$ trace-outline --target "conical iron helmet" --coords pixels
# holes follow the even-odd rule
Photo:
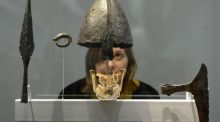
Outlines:
[[[108,47],[106,48],[115,47],[128,48],[132,46],[133,42],[131,33],[128,21],[127,20],[126,16],[119,4],[117,0],[95,0],[84,19],[84,22],[81,28],[79,36],[78,43],[79,45],[91,48],[103,48]]]

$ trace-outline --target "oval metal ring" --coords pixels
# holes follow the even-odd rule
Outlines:
[[[69,34],[65,33],[61,33],[57,34],[52,40],[56,43],[57,46],[61,48],[65,48],[65,47],[69,46],[72,41],[72,38]],[[59,40],[62,39],[63,38],[67,39],[68,42],[65,44],[59,44]]]

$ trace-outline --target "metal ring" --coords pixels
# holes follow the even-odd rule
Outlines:
[[[52,39],[56,44],[57,46],[61,48],[65,48],[65,47],[69,46],[72,41],[72,37],[68,34],[64,33],[60,33],[58,34]],[[67,39],[68,42],[66,44],[62,45],[58,43],[60,39],[62,39],[63,38]]]

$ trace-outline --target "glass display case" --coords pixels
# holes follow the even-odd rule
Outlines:
[[[66,0],[62,2],[58,0],[50,1],[52,0],[40,0],[38,1],[32,1],[32,8],[33,30],[35,48],[29,64],[29,77],[28,82],[31,93],[31,98],[57,98],[62,89],[73,82],[85,77],[86,73],[85,68],[85,59],[87,48],[77,45],[80,28],[83,23],[84,17],[88,11],[92,1]],[[158,65],[157,61],[150,65],[150,59],[153,58],[148,51],[149,47],[150,49],[148,42],[152,42],[148,37],[144,38],[139,38],[144,36],[142,33],[147,33],[147,27],[150,29],[154,29],[147,25],[145,26],[142,25],[144,20],[148,21],[150,19],[144,17],[147,10],[147,8],[141,7],[137,11],[133,11],[133,9],[129,9],[129,6],[134,6],[143,3],[148,3],[147,1],[141,0],[134,2],[131,0],[123,1],[125,0],[120,0],[119,2],[124,10],[131,28],[131,31],[133,36],[134,44],[133,48],[135,56],[138,66],[136,77],[137,79],[146,83],[150,85],[156,89],[160,94],[160,86],[168,82],[171,83],[181,83],[181,80],[184,84],[185,77],[192,78],[197,69],[193,69],[194,72],[187,72],[191,69],[189,67],[184,70],[173,72],[164,72],[169,68],[166,66]],[[62,48],[58,47],[52,39],[58,34],[64,32],[68,34],[72,37],[72,42],[68,47]],[[178,98],[185,98],[185,93],[181,93],[173,95],[173,97]],[[165,61],[159,52],[155,52],[155,57],[158,53],[158,60]],[[175,63],[177,61],[169,59],[170,61]],[[159,96],[162,98],[166,98],[166,96]],[[133,18],[134,14],[138,17]],[[24,0],[24,6],[27,1]],[[157,76],[156,75],[157,73],[162,73]],[[138,14],[133,13],[138,11]],[[69,8],[70,5],[74,7]],[[142,28],[146,26],[146,29]],[[143,45],[147,45],[144,48]],[[143,31],[140,33],[139,30]],[[150,13],[152,11],[147,11]],[[143,20],[139,19],[142,18]]]
[[[15,117],[16,121],[150,121],[154,122],[171,120],[172,121],[199,122],[198,118],[207,113],[198,114],[197,109],[207,110],[207,106],[201,106],[208,105],[208,91],[207,70],[205,64],[202,64],[201,69],[196,76],[196,69],[189,72],[192,68],[179,66],[179,59],[167,59],[166,56],[170,57],[170,50],[164,48],[172,46],[173,39],[167,37],[177,30],[174,26],[167,31],[162,27],[155,28],[143,21],[154,21],[151,17],[158,21],[156,24],[161,23],[171,24],[168,22],[170,15],[164,14],[159,17],[150,16],[155,12],[150,11],[141,4],[145,4],[150,3],[143,0],[134,1],[132,0],[122,0],[115,4],[116,0],[95,0],[95,3],[101,4],[107,1],[107,7],[93,5],[91,9],[88,9],[93,1],[75,0],[40,0],[38,1],[32,1],[32,20],[27,20],[28,22],[32,21],[34,42],[35,48],[24,51],[33,51],[33,55],[28,55],[30,61],[28,69],[28,74],[24,74],[24,82],[26,78],[28,84],[23,86],[27,86],[27,93],[22,91],[22,95],[28,95],[27,101],[23,104],[22,99],[16,99],[15,104]],[[116,70],[110,67],[110,63],[114,60],[119,61],[124,59],[126,68],[122,67]],[[21,35],[21,39],[20,48],[22,59],[27,55],[22,51],[29,43],[24,41],[30,41]],[[96,49],[96,55],[88,56],[92,48],[101,48],[101,51]],[[99,72],[98,66],[105,66],[106,70],[102,73]],[[177,65],[180,70],[176,71],[172,71],[171,65]],[[157,42],[157,39],[162,40],[163,37],[165,41],[169,41],[170,46],[165,42]],[[146,35],[158,30],[158,37],[154,35]],[[87,89],[86,85],[94,91],[88,92],[81,92]],[[134,70],[128,68],[132,66],[130,62],[134,63]],[[198,96],[199,91],[203,91],[202,97]],[[94,23],[99,26],[93,31]],[[139,9],[134,11],[134,7],[140,5]],[[108,11],[101,17],[102,13],[107,8]],[[161,49],[153,49],[156,44]],[[185,84],[189,84],[177,86],[170,84]],[[123,14],[122,7],[125,11],[127,17]],[[201,105],[199,102],[203,98],[205,98]],[[87,60],[94,63],[88,65]],[[127,81],[132,77],[131,84]],[[114,48],[118,48],[120,50],[115,52]],[[78,85],[73,87],[73,83],[78,83]],[[168,95],[174,94],[171,96],[161,95],[164,93]],[[118,53],[122,50],[125,55]],[[89,37],[95,35],[94,40]],[[87,82],[90,77],[91,83]],[[128,83],[123,87],[126,80]],[[165,5],[163,11],[167,10]],[[167,33],[161,35],[162,31]],[[138,66],[136,71],[136,61]],[[79,92],[79,94],[69,94]],[[133,115],[133,112],[137,112],[137,114]],[[101,27],[101,33],[98,32]],[[183,93],[174,93],[181,91]],[[182,110],[187,112],[183,114]],[[146,17],[146,13],[150,18]],[[150,60],[154,57],[154,61]],[[131,75],[126,74],[131,72]],[[186,57],[183,61],[188,59]],[[41,113],[44,108],[45,111]],[[153,90],[147,90],[148,88]],[[65,89],[68,89],[66,93]]]

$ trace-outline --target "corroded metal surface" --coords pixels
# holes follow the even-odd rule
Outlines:
[[[56,44],[58,47],[63,48],[68,47],[72,41],[72,39],[71,35],[70,35],[66,33],[60,33],[58,34],[52,39]],[[58,42],[62,39],[65,39],[67,41],[66,44],[61,44]]]
[[[20,43],[19,50],[22,57],[24,68],[23,80],[23,84],[21,100],[22,103],[27,103],[28,101],[28,91],[27,87],[28,83],[28,67],[30,59],[34,49],[33,34],[32,23],[31,6],[31,0],[27,0],[27,4],[25,13],[24,18],[21,34],[20,39]]]
[[[199,116],[199,118],[200,122],[209,122],[209,107],[208,84],[207,69],[205,65],[206,64],[202,64],[200,69],[198,73],[192,82],[184,85],[177,85],[165,84],[165,85],[161,87],[161,92],[164,94],[170,95],[176,92],[185,91],[191,92],[194,96],[194,97],[196,104]]]
[[[126,48],[131,47],[133,43],[129,25],[125,14],[121,8],[117,0],[95,0],[88,13],[85,17],[84,22],[81,28],[79,36],[78,44],[83,46],[100,48],[105,45],[102,43],[115,47],[119,47]]]
[[[84,22],[81,28],[79,36],[78,43],[79,45],[91,48],[102,48],[103,55],[103,59],[106,60],[112,60],[113,58],[113,54],[112,47],[130,48],[133,44],[133,42],[129,25],[125,14],[119,4],[117,0],[95,0],[90,9],[88,13],[85,17]]]

